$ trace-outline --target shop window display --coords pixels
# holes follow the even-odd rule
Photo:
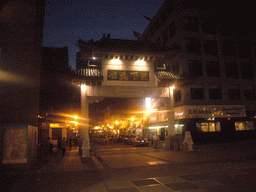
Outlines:
[[[253,130],[255,129],[253,125],[253,122],[251,121],[247,121],[245,122],[235,122],[235,127],[236,131]]]
[[[217,132],[221,131],[221,129],[220,122],[215,122],[217,123],[213,122],[204,122],[200,123],[196,123],[197,130],[199,130],[203,132]]]

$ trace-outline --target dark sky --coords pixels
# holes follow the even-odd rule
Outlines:
[[[164,2],[164,0],[89,0],[64,0],[60,1],[54,0],[47,0],[45,16],[44,29],[43,46],[52,47],[60,47],[69,46],[69,65],[71,65],[75,68],[76,52],[79,48],[75,45],[78,39],[88,40],[92,39],[97,40],[101,39],[104,33],[111,34],[111,38],[130,39],[135,39],[133,35],[133,30],[141,33],[145,30],[149,23],[150,22],[143,17],[145,16],[152,18]]]

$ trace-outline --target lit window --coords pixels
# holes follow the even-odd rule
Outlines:
[[[215,132],[215,123],[209,123],[209,132]]]
[[[235,122],[235,127],[236,131],[240,131],[245,130],[244,122]]]
[[[246,121],[245,126],[247,131],[248,130],[253,130],[254,129],[253,122],[251,121]]]
[[[175,124],[175,134],[182,134],[183,130],[184,124]]]
[[[220,132],[221,130],[220,122],[204,122],[200,123],[196,123],[196,127],[198,131],[207,132]]]
[[[201,123],[201,130],[204,132],[208,132],[208,123]]]
[[[220,122],[217,122],[216,125],[216,131],[220,132],[221,130]]]
[[[252,121],[247,121],[245,122],[235,122],[235,125],[236,131],[252,130],[254,130],[255,129]]]

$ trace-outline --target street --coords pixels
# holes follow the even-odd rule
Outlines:
[[[256,167],[255,142],[231,143],[195,146],[193,152],[173,151],[167,151],[164,149],[157,149],[146,147],[135,147],[132,145],[126,145],[122,143],[114,143],[102,145],[97,145],[100,152],[100,157],[96,158],[92,152],[92,157],[87,159],[81,159],[76,148],[68,149],[64,157],[55,150],[52,155],[45,156],[40,165],[35,170],[21,174],[17,174],[13,172],[1,174],[1,181],[4,181],[2,191],[66,191],[129,191],[180,191],[184,190],[195,191],[254,191],[256,187],[255,185]]]

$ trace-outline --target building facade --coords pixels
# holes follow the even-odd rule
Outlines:
[[[31,0],[32,1],[17,0],[11,1],[8,0],[0,2],[0,77],[0,156],[1,164],[28,164],[34,161],[37,155],[38,133],[39,96],[40,80],[40,68],[42,60],[42,45],[43,29],[45,5],[45,1]]]
[[[181,0],[171,1],[167,0],[156,14],[140,38],[141,41],[149,41],[170,50],[168,54],[165,54],[168,60],[157,63],[156,70],[156,74],[159,79],[159,86],[164,86],[170,84],[175,85],[174,96],[174,108],[175,127],[180,127],[183,131],[191,131],[194,142],[222,141],[248,139],[255,139],[256,127],[255,121],[256,115],[255,83],[256,81],[255,48],[253,45],[253,39],[242,25],[227,10],[221,10],[222,6],[216,2],[212,3],[199,1],[191,1]],[[183,77],[189,80],[185,83],[181,83],[174,81],[172,76],[168,75],[170,73]]]

